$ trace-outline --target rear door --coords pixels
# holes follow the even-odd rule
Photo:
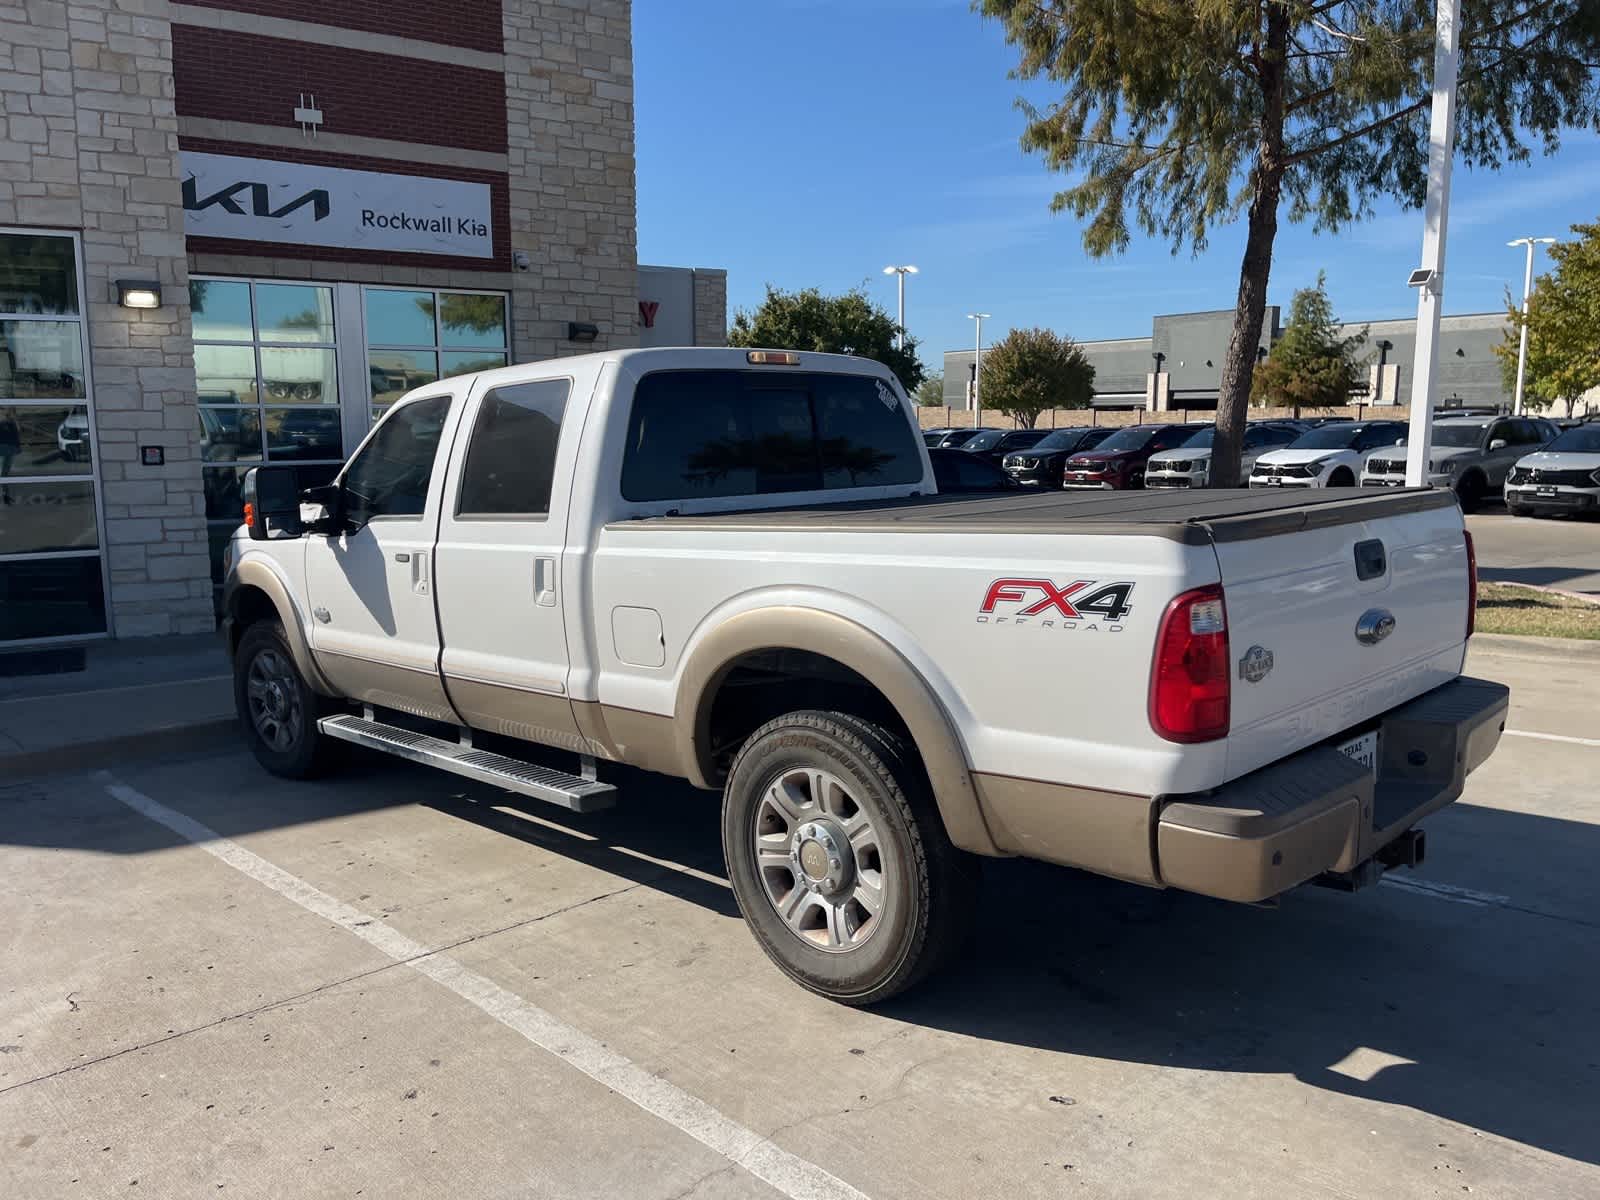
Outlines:
[[[1232,724],[1227,755],[1230,779],[1337,733],[1455,677],[1462,666],[1467,615],[1468,570],[1462,520],[1454,503],[1406,512],[1415,502],[1398,495],[1365,493],[1361,499],[1343,498],[1337,516],[1323,503],[1306,503],[1303,521],[1292,506],[1252,519],[1216,521],[1212,527],[1224,590],[1232,660]]]
[[[582,746],[568,691],[570,660],[564,627],[571,580],[563,577],[562,565],[581,402],[594,387],[594,367],[580,366],[558,377],[503,383],[480,379],[463,416],[458,442],[465,447],[452,456],[437,550],[437,601],[442,642],[441,671],[453,703],[471,727],[536,742],[576,749]]]

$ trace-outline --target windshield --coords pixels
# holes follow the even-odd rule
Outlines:
[[[979,433],[966,441],[962,448],[971,451],[991,449],[997,444],[1003,435],[1002,431],[988,431]]]
[[[1600,425],[1568,429],[1543,448],[1548,451],[1600,453]]]
[[[1213,444],[1213,440],[1216,431],[1214,427],[1208,427],[1199,431],[1182,444],[1182,449],[1195,449],[1210,448]]]
[[[1353,444],[1359,432],[1359,428],[1353,425],[1331,425],[1315,429],[1305,434],[1291,444],[1288,448],[1297,450],[1304,449],[1347,449]]]
[[[1103,452],[1115,453],[1142,450],[1162,426],[1133,426],[1122,429],[1113,434],[1094,448],[1096,453]]]
[[[1034,449],[1041,450],[1055,450],[1070,449],[1078,444],[1086,430],[1079,428],[1068,428],[1053,431],[1035,444]]]
[[[1436,423],[1433,428],[1432,443],[1435,447],[1461,448],[1478,446],[1482,438],[1485,426],[1477,423]]]

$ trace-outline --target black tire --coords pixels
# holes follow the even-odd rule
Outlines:
[[[234,661],[234,688],[237,714],[244,736],[255,758],[269,773],[286,778],[305,779],[324,773],[335,761],[339,744],[319,732],[316,721],[332,706],[308,685],[295,664],[281,625],[275,619],[253,623],[243,632]]]
[[[846,1005],[865,1006],[881,1002],[913,986],[950,959],[963,945],[971,928],[978,887],[977,859],[951,845],[914,751],[886,729],[845,713],[805,710],[786,714],[755,730],[734,759],[724,794],[722,828],[728,875],[741,912],[764,952],[785,974],[808,990]],[[858,946],[830,948],[800,932],[782,917],[768,883],[786,869],[757,866],[756,831],[777,812],[768,797],[785,780],[809,769],[827,772],[845,787],[846,796],[871,822],[881,849],[862,853],[875,855],[882,902],[872,930]],[[789,872],[794,896],[802,893],[799,866]],[[829,815],[812,797],[812,815]],[[791,822],[785,836],[794,838],[801,827]],[[802,895],[801,913],[827,906],[808,907]]]
[[[1328,487],[1353,487],[1357,484],[1354,474],[1348,468],[1338,467],[1330,474]]]
[[[1476,511],[1483,500],[1486,490],[1486,482],[1482,475],[1474,471],[1466,474],[1456,483],[1455,490],[1459,505],[1463,513],[1471,513]]]

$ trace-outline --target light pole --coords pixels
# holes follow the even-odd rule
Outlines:
[[[981,375],[982,321],[992,315],[987,313],[970,313],[966,316],[976,322],[976,331],[973,388],[973,409],[974,413],[973,428],[981,428],[981,399],[980,395]]]
[[[905,344],[905,281],[908,274],[918,274],[918,268],[913,265],[896,266],[892,265],[884,268],[883,273],[887,275],[898,275],[898,328],[897,347],[903,351]]]
[[[1521,309],[1522,315],[1513,414],[1519,416],[1524,414],[1524,385],[1529,333],[1528,321],[1533,273],[1535,246],[1541,244],[1547,245],[1555,243],[1554,237],[1524,237],[1507,242],[1508,247],[1525,245],[1527,249],[1523,299]]]
[[[1444,276],[1447,223],[1455,127],[1455,110],[1462,0],[1437,0],[1434,77],[1431,107],[1428,170],[1421,263],[1407,282],[1419,290],[1415,369],[1413,377],[1405,481],[1408,487],[1426,486],[1433,424],[1433,403]]]

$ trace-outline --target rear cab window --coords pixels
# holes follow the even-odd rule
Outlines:
[[[720,498],[915,484],[923,481],[924,462],[918,440],[896,391],[875,377],[814,372],[652,371],[635,386],[621,473],[621,495],[631,502]]]

